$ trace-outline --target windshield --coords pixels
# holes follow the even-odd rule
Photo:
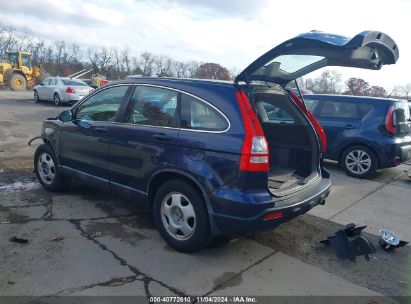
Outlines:
[[[22,56],[22,65],[27,67],[30,68],[31,68],[31,60],[30,55],[24,54]]]
[[[85,82],[77,80],[74,80],[62,79],[62,83],[63,81],[64,85],[79,86],[88,86]]]

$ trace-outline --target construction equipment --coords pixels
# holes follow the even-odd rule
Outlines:
[[[5,85],[14,91],[19,91],[31,88],[36,84],[36,80],[39,78],[41,70],[41,66],[32,67],[31,60],[31,54],[26,52],[5,52],[5,59],[0,60],[0,85]]]

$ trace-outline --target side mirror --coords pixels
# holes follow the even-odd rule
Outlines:
[[[69,122],[73,120],[73,115],[72,111],[68,110],[61,112],[58,117],[59,120],[63,122]]]

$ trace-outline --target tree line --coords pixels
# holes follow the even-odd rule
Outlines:
[[[134,53],[128,48],[119,49],[114,47],[85,47],[75,43],[70,43],[63,40],[55,41],[46,40],[31,33],[28,29],[18,30],[14,27],[0,23],[0,56],[7,51],[24,51],[32,53],[32,65],[42,65],[45,71],[52,75],[66,76],[84,69],[92,69],[94,73],[99,73],[110,79],[121,79],[128,75],[137,74],[148,76],[158,75],[157,76],[228,80],[236,78],[236,70],[227,68],[217,63],[206,63],[198,61],[179,61],[168,56],[154,54],[150,52]],[[361,95],[384,97],[388,96],[402,98],[409,98],[411,94],[411,83],[395,87],[393,91],[389,93],[381,86],[371,85],[366,81],[360,78],[350,78],[344,84],[340,73],[334,70],[325,70],[316,78],[299,78],[299,84],[302,88],[318,94],[334,94]]]
[[[383,87],[376,85],[371,85],[363,79],[354,77],[350,78],[346,81],[344,87],[341,74],[334,70],[325,70],[316,78],[303,78],[299,81],[299,85],[303,88],[318,94],[338,94],[362,96],[384,97],[403,98],[411,98],[411,83],[408,84],[395,86],[394,90],[388,93]]]
[[[0,53],[2,57],[6,51],[22,51],[32,53],[32,65],[42,65],[46,72],[53,75],[67,76],[83,69],[92,69],[94,73],[98,73],[103,75],[110,79],[120,79],[132,74],[138,74],[146,76],[151,76],[155,75],[159,76],[193,78],[215,79],[228,80],[235,76],[234,72],[216,63],[206,63],[198,61],[180,61],[164,55],[157,55],[150,52],[143,52],[135,55],[129,48],[120,49],[113,47],[84,47],[76,43],[69,43],[63,40],[55,41],[50,41],[34,35],[27,29],[19,30],[12,26],[6,25],[0,23]]]

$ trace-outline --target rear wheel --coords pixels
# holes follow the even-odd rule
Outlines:
[[[10,89],[14,91],[21,91],[26,89],[27,82],[25,78],[25,77],[20,74],[14,73],[11,77],[9,84]]]
[[[343,154],[340,162],[343,167],[348,175],[359,178],[368,178],[374,175],[378,167],[378,160],[374,152],[370,149],[364,146],[353,146],[346,149]]]
[[[210,240],[210,227],[208,217],[208,213],[203,199],[200,193],[187,183],[179,180],[165,182],[157,191],[154,198],[153,209],[154,219],[161,235],[170,247],[182,252],[192,252],[197,251],[204,247]]]
[[[37,149],[35,153],[34,160],[34,165],[35,173],[38,179],[41,184],[45,189],[50,191],[57,192],[65,190],[69,183],[70,179],[64,176],[60,170],[58,166],[57,160],[53,150],[52,150],[50,146],[46,144],[41,144]]]
[[[54,96],[54,103],[56,106],[60,106],[61,105],[61,101],[60,97],[58,93],[55,93]]]

